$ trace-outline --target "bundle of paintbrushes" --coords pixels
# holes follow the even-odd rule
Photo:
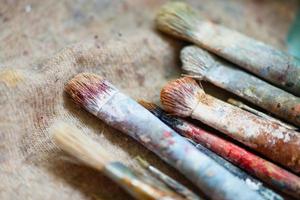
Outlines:
[[[226,90],[244,99],[281,119],[299,126],[300,122],[300,98],[296,97],[300,94],[300,68],[296,59],[281,51],[235,31],[201,18],[198,13],[186,4],[177,2],[164,5],[157,14],[156,21],[158,29],[166,33],[198,45],[185,47],[181,52],[182,67],[189,77],[210,82],[216,86]],[[269,159],[289,169],[297,174],[300,174],[300,133],[296,132],[297,128],[250,107],[241,102],[234,99],[228,99],[229,104],[206,94],[192,78],[183,78],[171,82],[161,90],[161,100],[164,107],[169,113],[184,117],[190,117],[201,121],[254,150]],[[299,197],[300,185],[299,177],[252,153],[245,150],[240,147],[214,135],[208,133],[180,119],[165,116],[161,110],[154,106],[153,112],[166,123],[183,135],[203,145],[258,178],[295,197]],[[201,47],[208,51],[202,50]]]
[[[257,191],[267,199],[280,199],[282,198],[270,190],[262,186],[260,182],[254,179],[238,168],[233,165],[235,165],[241,168],[250,174],[258,178],[282,192],[297,197],[300,195],[300,179],[299,177],[252,153],[235,144],[212,133],[198,127],[182,119],[169,114],[153,103],[149,103],[144,101],[140,101],[141,104],[157,117],[160,119],[183,136],[186,137],[199,144],[200,151],[206,152],[211,157],[231,172],[245,181],[250,180],[258,185]],[[212,151],[219,155],[218,156],[211,152]],[[226,160],[230,161],[231,163],[227,162]]]
[[[164,110],[153,104],[141,100],[141,105],[121,92],[105,79],[97,75],[85,73],[79,74],[67,83],[65,90],[76,103],[112,127],[132,137],[180,172],[196,185],[206,195],[212,199],[250,199],[283,200],[282,196],[268,188],[269,186],[281,193],[296,198],[300,197],[300,179],[296,174],[300,174],[300,134],[295,126],[288,124],[300,125],[300,98],[294,95],[300,95],[300,69],[295,59],[287,54],[235,31],[202,19],[197,12],[184,3],[175,2],[164,5],[157,14],[156,21],[158,29],[164,32],[193,43],[198,46],[187,46],[181,52],[182,67],[189,77],[180,78],[169,83],[161,90],[161,100]],[[141,158],[137,159],[142,166],[169,188],[163,189],[144,181],[122,164],[109,158],[103,149],[89,138],[64,124],[53,130],[55,140],[59,146],[85,163],[103,172],[135,197],[141,199],[200,199],[196,195],[183,185],[164,174]],[[230,98],[227,103],[205,93],[193,78],[207,81],[244,99],[279,118],[272,117],[237,100]],[[198,127],[179,117],[189,117],[197,120],[221,132],[216,134]]]
[[[214,199],[233,199],[237,198],[248,199],[268,199],[272,196],[276,199],[282,199],[279,195],[262,186],[254,190],[249,185],[249,180],[261,184],[236,168],[218,157],[207,151],[201,150],[201,146],[195,147],[136,102],[119,91],[106,80],[94,74],[83,73],[76,76],[67,84],[65,89],[75,102],[111,126],[131,136],[178,170],[194,183],[208,196]],[[169,83],[161,92],[161,100],[166,109],[172,113],[181,116],[190,116],[216,128],[237,140],[260,152],[270,158],[296,171],[299,169],[299,137],[294,130],[281,126],[277,123],[260,117],[207,95],[193,79],[186,77]],[[293,196],[299,196],[300,181],[298,177],[255,155],[239,147],[209,133],[202,137],[199,133],[195,141],[210,148],[218,154],[262,180],[278,189],[285,188],[284,192]],[[181,131],[178,127],[171,127],[187,137],[189,135],[183,132],[192,129],[193,135],[201,130],[184,123]],[[176,183],[177,192],[185,188]],[[192,196],[188,193],[182,193],[181,196]]]
[[[227,103],[213,97],[205,93],[196,82],[196,81],[191,78],[186,77],[171,82],[162,89],[161,94],[161,100],[165,109],[173,114],[184,117],[190,117],[199,120],[208,125],[220,131],[242,143],[259,152],[270,159],[287,167],[296,172],[300,172],[300,134],[295,131],[279,125],[279,124],[265,119]]]
[[[138,103],[122,93],[106,80],[94,74],[83,73],[76,76],[68,82],[65,88],[67,93],[71,96],[74,101],[82,107],[109,125],[132,137],[142,144],[172,166],[177,169],[197,186],[208,196],[213,199],[259,199],[264,199],[260,194],[247,187],[246,183],[231,173],[211,158],[199,150],[193,145],[170,128],[153,115]]]
[[[201,18],[197,12],[185,3],[177,2],[173,2],[167,4],[161,8],[156,17],[156,22],[158,29],[166,33],[191,42],[220,56],[256,75],[296,95],[300,96],[300,68],[297,60],[288,54],[261,42],[246,36],[238,32]],[[299,112],[294,117],[299,119]],[[299,108],[295,107],[299,111]]]
[[[196,46],[190,46],[184,48],[181,52],[181,58],[184,71],[196,79],[208,81],[215,85],[235,94],[264,109],[280,117],[297,125],[299,125],[300,102],[300,98],[293,95],[266,82],[240,69],[232,64],[221,59],[207,52]]]

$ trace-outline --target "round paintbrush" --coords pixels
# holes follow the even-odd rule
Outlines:
[[[175,200],[184,199],[168,191],[160,189],[147,183],[143,181],[131,170],[121,163],[113,160],[106,150],[90,138],[79,131],[78,129],[63,122],[56,122],[51,128],[50,132],[52,133],[54,140],[59,147],[84,163],[89,166],[101,171],[128,192],[134,197],[138,199],[156,200],[161,199]]]
[[[72,97],[75,102],[102,120],[109,125],[132,137],[142,144],[172,166],[177,169],[182,173],[204,192],[208,196],[213,199],[233,199],[235,198],[249,200],[262,198],[259,194],[247,188],[244,182],[240,180],[210,158],[206,155],[198,151],[195,147],[166,125],[135,101],[121,92],[105,79],[94,74],[83,73],[79,74],[69,81],[65,88],[68,94]]]
[[[276,49],[268,45],[244,35],[238,32],[201,18],[198,13],[185,3],[179,2],[170,2],[161,8],[156,17],[156,22],[158,29],[164,32],[177,37],[194,43],[228,60],[266,80],[298,96],[300,95],[300,67],[295,58],[282,51]]]
[[[300,134],[296,131],[285,128],[271,121],[267,120],[215,98],[205,93],[193,79],[188,77],[185,77],[172,81],[163,88],[161,92],[161,101],[165,109],[173,114],[184,117],[191,117],[200,121],[220,131],[259,152],[272,160],[285,166],[291,169],[296,173],[300,173]]]
[[[278,116],[299,126],[300,124],[300,98],[297,97],[266,82],[238,68],[232,64],[227,62],[196,46],[188,46],[183,49],[180,56],[183,64],[182,68],[191,76],[199,80],[209,81],[215,85],[235,94],[264,109]]]

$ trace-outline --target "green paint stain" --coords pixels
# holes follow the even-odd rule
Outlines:
[[[300,62],[300,10],[299,8],[298,12],[295,17],[294,21],[291,26],[288,33],[287,38],[286,40],[289,53],[298,58],[297,60],[299,64]]]

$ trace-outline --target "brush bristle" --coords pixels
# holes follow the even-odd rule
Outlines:
[[[156,24],[158,29],[166,33],[171,34],[180,38],[190,40],[192,36],[193,38],[195,28],[196,28],[199,23],[200,19],[199,15],[188,5],[182,2],[170,2],[163,6],[159,11],[156,16]]]
[[[139,100],[138,103],[148,110],[153,114],[158,117],[161,116],[161,115],[163,111],[160,107],[153,103],[142,100]]]
[[[149,110],[153,110],[158,108],[159,107],[155,104],[150,102],[148,102],[144,100],[140,100],[137,102],[145,108]]]
[[[181,51],[180,56],[182,63],[182,67],[185,72],[187,72],[187,74],[200,79],[205,79],[206,74],[210,68],[214,66],[216,64],[213,57],[207,52],[196,46],[190,46],[183,48]]]
[[[90,138],[82,133],[76,128],[64,122],[56,122],[51,127],[50,131],[56,144],[62,149],[87,165],[100,170],[109,162],[111,161],[110,157],[109,157],[107,152],[98,144]]]
[[[77,75],[69,81],[65,87],[65,91],[69,94],[76,103],[89,111],[94,114],[98,114],[97,113],[101,107],[118,91],[115,87],[106,80],[99,76],[95,74],[86,73],[82,73]]]
[[[197,105],[199,101],[199,97],[204,94],[204,91],[202,90],[194,79],[188,77],[184,77],[170,82],[161,90],[161,101],[165,110],[171,113],[182,117],[186,117],[190,116],[194,109]]]

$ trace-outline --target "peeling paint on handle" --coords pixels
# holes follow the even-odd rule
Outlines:
[[[270,84],[235,67],[232,64],[219,62],[215,67],[210,68],[205,78],[214,84],[235,94],[241,97],[246,99],[254,104],[263,108],[267,111],[272,113],[278,116],[299,126],[300,126],[300,98],[297,97],[280,89],[275,87]]]
[[[235,139],[246,145],[276,162],[281,164],[289,168],[298,174],[300,171],[300,134],[297,132],[278,125],[278,124],[264,119],[213,97],[203,93],[199,98],[199,102],[192,114],[191,117],[199,120],[208,125],[213,127],[218,130]]]

